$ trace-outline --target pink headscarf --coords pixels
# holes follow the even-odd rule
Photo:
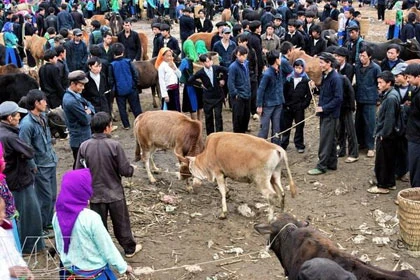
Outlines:
[[[0,183],[3,182],[6,177],[6,176],[3,172],[5,168],[6,162],[5,164],[4,157],[4,152],[3,147],[1,141],[0,144]]]

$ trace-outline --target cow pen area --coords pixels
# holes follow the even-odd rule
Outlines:
[[[265,250],[267,238],[258,234],[254,229],[254,224],[267,222],[267,203],[262,197],[258,189],[245,183],[238,183],[228,179],[230,195],[227,201],[228,211],[227,219],[219,221],[221,198],[216,183],[204,182],[192,192],[187,191],[185,181],[179,181],[175,175],[177,159],[171,151],[157,151],[154,158],[156,163],[163,171],[155,175],[157,181],[154,185],[149,182],[143,162],[138,162],[133,179],[123,179],[133,232],[137,241],[143,245],[143,250],[133,258],[126,261],[135,269],[135,276],[120,276],[120,279],[204,279],[208,280],[233,279],[286,279],[282,267],[273,252]],[[409,187],[409,183],[397,181],[397,189],[386,195],[373,195],[365,192],[373,175],[374,159],[366,157],[362,150],[359,161],[351,164],[344,163],[344,158],[339,158],[338,170],[314,177],[308,176],[307,171],[315,166],[317,159],[319,131],[318,118],[312,118],[305,124],[305,153],[299,154],[291,144],[287,150],[290,168],[298,190],[296,198],[292,199],[286,190],[285,212],[295,215],[299,220],[308,220],[310,224],[328,236],[338,248],[376,266],[389,270],[409,269],[420,275],[420,254],[408,251],[400,240],[395,201],[398,191]],[[58,257],[53,258],[42,255],[33,255],[26,258],[37,279],[58,279]],[[382,22],[377,22],[376,9],[366,6],[360,9],[364,17],[370,17],[370,28],[366,39],[375,42],[385,41],[387,26]],[[59,158],[57,172],[59,183],[63,173],[71,168],[73,162],[68,140],[61,140],[54,146]],[[122,129],[121,122],[116,122],[119,128],[113,132],[113,138],[121,142],[130,160],[134,161],[135,142],[133,131]],[[133,29],[145,32],[149,37],[149,53],[152,48],[153,37],[149,22],[140,21],[133,24]],[[140,96],[143,111],[153,110],[151,92],[147,89]],[[223,113],[224,131],[232,131],[231,111],[225,107]],[[259,122],[250,119],[251,134],[256,135],[259,129]],[[179,38],[179,25],[175,24],[171,34]],[[46,239],[46,245],[54,246],[54,239]],[[283,186],[287,185],[286,172],[282,177]],[[244,161],[250,160],[237,155],[232,156]],[[108,218],[110,232],[113,237],[111,222]],[[312,104],[306,116],[312,115]]]

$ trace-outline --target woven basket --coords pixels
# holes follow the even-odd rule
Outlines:
[[[398,199],[399,205],[398,212],[400,228],[400,234],[402,239],[407,245],[410,250],[415,251],[420,251],[420,188],[411,188],[403,190],[398,193]]]
[[[368,18],[362,18],[360,21],[360,32],[361,36],[367,36],[370,28],[370,19]]]

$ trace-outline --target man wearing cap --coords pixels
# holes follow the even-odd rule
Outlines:
[[[279,14],[274,15],[273,27],[274,29],[274,34],[276,34],[281,40],[284,39],[285,33],[286,35],[286,31],[285,29],[282,25],[282,15],[278,13]]]
[[[57,55],[55,50],[45,50],[43,59],[47,62],[39,68],[39,78],[41,90],[45,93],[47,102],[50,109],[54,109],[62,105],[62,100],[65,90],[59,78],[59,69],[56,65],[57,61]]]
[[[123,26],[123,30],[117,35],[118,39],[118,42],[122,43],[124,45],[125,49],[125,57],[128,58],[133,61],[136,60],[136,61],[140,61],[142,57],[142,47],[140,39],[137,32],[133,30],[132,29],[131,21],[129,20],[125,20]]]
[[[159,23],[154,23],[151,25],[153,34],[154,34],[153,43],[152,58],[157,57],[160,49],[159,43],[160,45],[160,40],[162,40],[161,28],[161,24]]]
[[[24,20],[25,18],[24,25],[24,31],[23,36],[31,36],[37,32],[37,28],[33,25],[32,20],[32,15],[28,13],[28,14],[25,15]]]
[[[6,101],[0,104],[0,142],[2,143],[4,151],[4,159],[6,163],[4,172],[9,189],[11,190],[15,201],[15,206],[19,213],[19,223],[20,241],[23,246],[22,251],[23,254],[28,254],[32,252],[39,252],[45,248],[45,242],[36,238],[42,236],[42,223],[40,209],[38,201],[33,184],[34,178],[29,162],[34,156],[34,149],[23,140],[19,138],[19,123],[21,113],[27,113],[27,110],[19,107],[15,102]]]
[[[404,62],[403,60],[399,58],[400,53],[401,49],[399,45],[395,44],[390,44],[387,48],[386,58],[382,60],[380,66],[382,71],[392,71],[395,66],[400,63]]]
[[[87,63],[88,54],[87,47],[85,43],[82,39],[83,35],[81,29],[73,29],[73,39],[64,45],[66,49],[66,59],[69,71],[70,72],[77,70],[81,70],[85,69],[86,61]]]
[[[315,112],[320,116],[320,130],[318,156],[319,159],[316,168],[307,171],[309,175],[319,175],[324,173],[328,170],[337,170],[337,160],[336,147],[337,149],[336,132],[340,112],[340,108],[343,98],[343,81],[339,74],[335,71],[334,67],[337,63],[332,54],[324,52],[319,56],[321,69],[323,74],[320,90],[319,102]]]
[[[334,50],[334,56],[336,59],[339,65],[339,73],[346,76],[350,81],[351,82],[353,81],[354,73],[354,66],[347,62],[347,58],[349,53],[347,49],[343,47],[339,47]]]
[[[84,72],[80,70],[77,70],[70,73],[68,77],[70,84],[69,88],[65,92],[63,99],[63,108],[66,118],[66,125],[69,131],[70,140],[69,142],[73,155],[74,160],[73,169],[75,166],[77,155],[81,143],[85,141],[91,137],[90,121],[93,114],[95,113],[93,105],[81,96],[85,84],[89,81]]]
[[[185,7],[183,11],[183,15],[179,18],[179,22],[180,34],[181,44],[191,35],[194,33],[195,29],[195,25],[194,20],[191,14],[191,8],[189,7]]]
[[[349,53],[348,58],[348,62],[353,65],[356,65],[360,63],[359,54],[360,54],[360,50],[363,46],[364,45],[363,38],[360,37],[360,33],[359,32],[360,30],[358,26],[352,26],[347,28],[347,40],[345,43],[345,47],[348,49]]]
[[[395,78],[395,83],[394,87],[400,95],[400,99],[402,107],[400,105],[400,109],[405,110],[408,116],[410,109],[412,100],[414,96],[415,88],[408,83],[407,76],[405,72],[408,65],[403,62],[398,64],[393,68],[391,72]],[[407,149],[408,143],[405,135],[398,137],[397,149],[396,168],[396,179],[405,182],[409,182],[409,177],[407,176],[408,168],[408,160]]]
[[[221,58],[220,63],[221,66],[227,67],[231,64],[232,60],[232,53],[236,47],[236,43],[234,42],[230,39],[231,35],[231,29],[228,27],[224,27],[223,32],[223,36],[221,40],[215,43],[215,44],[212,50],[218,53],[220,58]]]
[[[219,41],[223,38],[223,31],[224,27],[227,27],[227,23],[223,21],[219,22],[216,25],[218,32],[218,33],[213,36],[211,40],[211,49],[213,49],[215,43]]]
[[[31,89],[26,96],[26,106],[29,110],[28,114],[21,121],[20,126],[19,137],[32,147],[35,152],[34,158],[29,161],[30,168],[34,171],[35,175],[34,187],[37,195],[41,213],[43,230],[43,236],[50,236],[49,229],[52,229],[52,220],[57,193],[56,173],[57,157],[52,145],[52,138],[46,114],[47,106],[46,97],[44,93],[37,89]]]
[[[167,24],[161,24],[161,28],[160,26],[162,36],[159,43],[159,50],[164,47],[167,47],[171,49],[174,55],[174,57],[178,57],[181,53],[181,52],[178,41],[175,37],[171,36],[170,31],[170,26]]]
[[[70,13],[68,12],[66,3],[62,3],[60,7],[60,11],[57,15],[57,23],[58,27],[57,31],[63,29],[72,30],[74,26],[74,22],[72,17]]]
[[[378,85],[376,79],[381,72],[380,67],[371,60],[372,52],[371,48],[364,46],[360,51],[360,63],[356,64],[355,68],[356,80],[356,87],[355,91],[356,107],[355,126],[359,145],[359,149],[368,148],[367,157],[374,157],[375,153],[374,148],[374,134],[375,126],[376,108],[378,97],[377,91]]]

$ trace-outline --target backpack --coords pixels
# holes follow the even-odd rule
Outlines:
[[[407,123],[408,119],[408,106],[401,104],[402,99],[400,94],[398,94],[398,99],[397,97],[399,104],[396,113],[396,118],[394,130],[398,136],[404,136],[406,132]]]

